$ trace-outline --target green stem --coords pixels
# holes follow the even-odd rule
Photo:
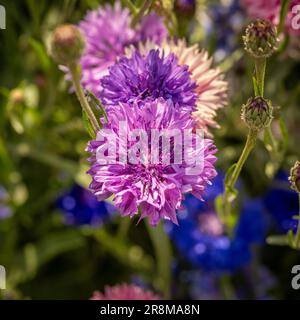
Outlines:
[[[265,81],[266,63],[266,58],[258,58],[256,59],[255,60],[255,67],[256,79],[258,88],[258,92],[256,92],[256,88],[254,88],[256,97],[258,95],[262,97],[264,96],[264,85]],[[270,144],[271,150],[268,151],[272,151],[274,155],[276,160],[278,160],[279,159],[278,150],[277,144],[275,140],[271,129],[271,125],[270,125],[265,128],[264,132],[266,137]]]
[[[232,285],[230,277],[227,275],[222,275],[220,279],[220,283],[222,292],[225,299],[226,300],[235,300],[236,298],[235,290],[234,289]]]
[[[231,213],[231,206],[232,200],[230,200],[231,196],[231,192],[234,188],[243,167],[245,163],[256,143],[257,136],[258,132],[254,130],[250,129],[247,138],[246,143],[239,159],[235,166],[233,171],[228,180],[228,181],[225,186],[225,191],[223,199],[223,205],[224,219],[228,218]]]
[[[253,130],[250,129],[248,134],[245,146],[234,170],[229,180],[229,185],[233,188],[239,176],[244,164],[246,161],[250,153],[254,147],[256,143],[257,135],[257,131]]]
[[[256,79],[258,87],[258,92],[255,92],[255,95],[260,95],[262,98],[264,95],[264,84],[266,65],[266,58],[256,58],[255,61],[255,65]]]
[[[143,4],[132,20],[131,26],[133,27],[137,26],[136,25],[144,15],[150,8],[153,2],[153,0],[145,0]]]
[[[158,278],[158,285],[162,291],[165,299],[170,299],[171,275],[171,261],[172,255],[171,244],[169,238],[164,230],[162,222],[155,227],[151,226],[147,221],[146,226],[154,248],[156,257],[157,264]]]
[[[80,83],[81,75],[80,67],[76,64],[69,66],[70,71],[73,81],[74,86],[77,96],[82,108],[87,115],[90,121],[94,131],[96,134],[100,129],[100,127],[98,122],[86,98],[84,92]]]
[[[129,217],[121,217],[120,220],[119,226],[117,232],[117,237],[120,239],[124,239],[126,236],[128,232],[131,225],[131,221]]]
[[[140,271],[149,272],[153,272],[153,266],[148,256],[144,255],[144,252],[142,252],[142,256],[138,260],[130,255],[130,249],[131,245],[124,239],[120,239],[106,231],[103,227],[95,229],[89,230],[84,230],[88,236],[89,234],[96,239],[100,244],[102,249],[110,254],[118,261],[122,264],[126,265],[135,270]]]
[[[271,150],[268,150],[274,152],[275,156],[277,156],[277,144],[274,138],[271,128],[270,124],[266,129],[265,127],[265,134],[267,138],[267,139],[270,143]]]
[[[123,4],[127,7],[128,7],[132,14],[135,15],[136,15],[138,10],[137,9],[133,3],[129,0],[122,0]]]
[[[285,23],[286,17],[288,13],[289,3],[290,5],[291,0],[282,0],[281,3],[280,15],[280,19],[277,30],[277,31],[279,35],[282,31],[284,27]]]

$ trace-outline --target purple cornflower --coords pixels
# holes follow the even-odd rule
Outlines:
[[[163,22],[163,18],[158,16],[156,13],[152,12],[151,13],[145,16],[141,19],[140,25],[137,30],[136,43],[139,42],[137,41],[142,42],[151,41],[157,44],[160,44],[163,40],[167,38],[168,34],[166,27],[165,27]]]
[[[183,194],[191,192],[200,199],[206,186],[216,174],[214,167],[216,149],[212,141],[208,139],[203,139],[202,149],[193,149],[191,155],[194,160],[202,156],[202,164],[188,164],[185,158],[181,163],[176,163],[171,155],[171,160],[168,164],[160,160],[167,151],[161,144],[153,146],[153,130],[163,131],[170,130],[175,133],[171,141],[169,150],[175,149],[174,142],[177,138],[182,139],[182,131],[189,129],[194,139],[196,134],[192,134],[194,124],[189,113],[178,112],[179,106],[171,101],[160,98],[156,100],[141,103],[135,102],[131,104],[125,103],[117,103],[108,114],[108,124],[104,124],[104,129],[109,129],[114,132],[119,149],[116,153],[116,160],[106,164],[98,157],[99,151],[106,153],[117,145],[110,136],[105,136],[106,130],[102,130],[103,139],[97,138],[89,143],[87,150],[92,154],[90,159],[91,167],[88,173],[92,176],[91,188],[100,201],[114,195],[114,202],[121,215],[132,217],[140,212],[140,218],[148,217],[151,225],[155,225],[162,219],[168,219],[177,225],[176,209],[180,208],[183,198]],[[137,141],[128,136],[137,130],[142,130],[147,133],[148,140],[139,140],[140,148],[136,153],[138,161],[134,163],[130,160],[126,149],[124,145],[133,147]],[[154,163],[151,159],[153,152],[152,147],[159,151],[159,161]],[[130,133],[124,135],[124,130]]]
[[[151,101],[161,97],[166,100],[170,99],[175,104],[184,112],[190,113],[195,110],[195,105],[197,96],[195,92],[196,84],[190,77],[190,73],[187,65],[178,65],[178,61],[174,54],[170,54],[167,56],[161,55],[159,50],[151,49],[148,54],[144,56],[137,51],[134,51],[131,58],[122,57],[119,62],[112,66],[109,70],[109,75],[103,77],[101,81],[103,89],[100,96],[108,111],[110,106],[115,106],[120,102],[127,103]]]
[[[153,13],[142,18],[139,25],[134,28],[131,27],[132,16],[127,8],[122,8],[118,0],[113,6],[108,4],[105,6],[89,12],[86,16],[79,24],[79,28],[83,33],[86,43],[86,49],[80,61],[82,68],[82,84],[85,89],[91,90],[94,94],[99,95],[101,88],[100,79],[108,73],[108,67],[115,63],[118,57],[123,54],[126,47],[130,45],[137,45],[138,42],[148,40],[153,41],[158,44],[167,37],[167,30],[164,25],[162,18]],[[69,74],[66,78],[70,79]],[[67,71],[64,67],[63,70]]]

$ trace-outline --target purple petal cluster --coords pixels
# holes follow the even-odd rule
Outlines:
[[[103,89],[100,96],[105,106],[114,106],[120,102],[127,103],[152,101],[158,98],[171,99],[173,103],[178,104],[182,111],[190,113],[195,110],[195,105],[197,97],[195,91],[196,87],[196,83],[191,80],[190,74],[186,65],[179,65],[177,59],[173,53],[165,57],[161,55],[159,50],[152,49],[144,56],[137,51],[133,52],[132,58],[122,57],[119,62],[113,65],[109,70],[109,75],[103,77],[101,81]]]
[[[201,200],[206,186],[216,174],[214,167],[216,148],[211,140],[203,139],[200,147],[189,149],[189,162],[183,156],[183,161],[179,162],[175,161],[176,155],[186,156],[184,148],[178,151],[174,142],[180,140],[184,144],[184,131],[188,129],[194,142],[198,137],[194,131],[195,125],[192,114],[196,109],[197,94],[196,90],[197,84],[191,77],[188,65],[179,64],[177,57],[171,52],[166,55],[159,49],[153,49],[143,54],[136,50],[132,51],[130,57],[120,56],[116,62],[108,67],[108,74],[104,75],[97,71],[97,75],[100,82],[95,93],[101,100],[108,116],[108,120],[103,129],[97,134],[97,138],[90,142],[87,149],[91,154],[90,160],[91,166],[88,172],[92,178],[90,188],[100,201],[113,196],[115,205],[122,215],[132,217],[140,213],[140,219],[147,217],[151,225],[155,226],[162,219],[167,219],[177,224],[176,210],[180,208],[185,193],[191,193]],[[155,23],[155,14],[149,14],[137,28],[137,41],[144,41],[152,37],[153,41],[159,42],[165,33],[162,27]],[[170,142],[170,150],[165,150],[165,146],[161,140],[154,145],[152,138],[154,137],[153,128],[161,134],[162,130],[173,130]],[[144,131],[148,139],[132,141],[131,134],[137,130]],[[153,149],[158,150],[158,161],[152,162]],[[133,161],[130,155],[133,147],[137,162]],[[200,163],[191,163],[190,159],[201,159]],[[164,161],[166,151],[170,159],[169,163]],[[99,152],[106,157],[105,161],[99,156]],[[110,151],[115,149],[115,153],[111,156]],[[114,139],[110,136],[113,131]]]
[[[163,19],[153,12],[151,12],[151,13],[143,17],[141,21],[140,26],[138,26],[136,38],[137,42],[143,42],[150,41],[159,44],[161,43],[163,39],[166,39],[168,34],[163,22]]]
[[[138,163],[123,162],[119,161],[111,164],[104,164],[98,160],[96,153],[110,140],[100,139],[96,139],[90,142],[87,149],[92,155],[90,159],[91,167],[88,172],[92,178],[91,188],[100,201],[114,194],[114,202],[121,215],[132,217],[141,212],[140,218],[148,218],[151,225],[155,225],[162,219],[167,219],[177,224],[176,210],[181,206],[184,193],[190,192],[200,198],[206,186],[216,174],[214,167],[216,149],[212,141],[208,139],[204,139],[202,154],[204,155],[203,166],[190,165],[184,161],[179,164],[171,161],[168,165],[161,161],[155,164],[150,161],[144,161],[150,156],[149,149],[151,150],[151,138],[141,149]],[[179,105],[170,101],[161,98],[141,104],[137,102],[116,104],[108,113],[108,122],[103,129],[112,129],[117,137],[118,145],[130,144],[128,137],[120,134],[119,122],[124,120],[122,128],[124,130],[124,122],[128,133],[137,129],[141,129],[148,133],[153,129],[161,130],[166,129],[177,129],[179,135],[185,129],[192,129],[194,125],[189,113],[179,112]],[[119,148],[117,155],[117,161],[123,156],[123,148]],[[189,168],[193,170],[191,175]],[[200,156],[195,153],[194,157]]]
[[[132,16],[127,8],[122,8],[118,0],[114,6],[107,5],[96,10],[90,11],[84,19],[80,22],[79,27],[85,37],[86,45],[86,50],[80,62],[82,67],[82,84],[86,89],[91,90],[94,94],[98,95],[101,89],[100,80],[108,71],[109,66],[116,62],[117,58],[124,53],[125,48],[130,45],[137,45],[138,42],[143,41],[150,40],[158,44],[167,37],[167,31],[164,25],[162,18],[153,13],[141,19],[140,24],[135,28],[131,27]]]

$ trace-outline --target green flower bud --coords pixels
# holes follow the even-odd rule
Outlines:
[[[66,65],[68,66],[74,63],[78,62],[83,52],[85,46],[84,39],[81,33],[77,27],[69,24],[65,24],[60,26],[55,29],[52,35],[50,46],[51,54],[54,60],[59,64]]]
[[[300,193],[300,161],[296,161],[296,162],[293,167],[292,167],[290,171],[290,175],[289,180],[291,184],[291,188],[297,192]]]
[[[9,100],[13,105],[20,104],[24,103],[25,99],[25,97],[24,90],[20,88],[16,88],[12,90],[9,95]]]
[[[250,98],[245,105],[242,106],[242,111],[241,116],[242,120],[246,123],[249,128],[254,130],[259,131],[267,127],[270,123],[273,118],[272,114],[273,110],[273,108],[269,102],[263,98],[261,97],[256,97],[254,98]]]
[[[277,30],[275,26],[268,20],[259,19],[249,24],[243,37],[245,49],[249,54],[255,58],[265,58],[269,57],[276,51],[279,40],[277,37]]]

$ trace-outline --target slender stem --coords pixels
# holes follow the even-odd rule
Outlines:
[[[296,231],[295,242],[295,247],[298,249],[300,249],[300,193],[298,193],[299,209],[299,214],[298,218],[299,218],[298,222],[297,233]]]
[[[102,228],[98,228],[86,231],[100,243],[102,250],[106,251],[110,254],[117,260],[121,263],[128,266],[133,269],[148,272],[152,272],[153,270],[152,264],[149,263],[148,257],[144,255],[139,259],[132,259],[129,253],[130,245],[124,238],[122,240],[106,231],[105,228],[101,227]]]
[[[229,180],[229,181],[228,185],[233,188],[239,176],[244,164],[246,161],[250,153],[254,147],[256,143],[257,135],[257,131],[253,130],[250,129],[247,138],[246,143],[241,155],[233,172]]]
[[[266,65],[266,58],[256,58],[255,61],[255,65],[256,79],[259,91],[258,93],[262,98],[264,95],[264,84]]]
[[[143,4],[137,13],[132,20],[131,26],[133,27],[137,26],[136,25],[139,21],[149,9],[151,6],[153,2],[153,0],[145,0]]]
[[[223,295],[226,300],[236,300],[236,296],[234,288],[231,282],[230,276],[226,275],[222,275],[220,278],[220,282],[221,288]]]
[[[231,205],[230,196],[231,190],[233,190],[236,183],[243,167],[245,163],[256,143],[257,136],[258,132],[254,130],[250,129],[247,138],[246,143],[239,159],[236,165],[225,186],[225,191],[223,199],[223,210],[225,218],[229,216],[231,212]]]
[[[288,13],[289,3],[290,5],[291,0],[282,0],[281,3],[280,16],[280,20],[277,29],[278,34],[280,34],[282,31],[284,27],[285,23],[286,17]]]
[[[80,82],[81,75],[80,68],[78,65],[74,64],[75,65],[70,65],[69,69],[72,76],[73,82],[78,99],[81,105],[83,110],[85,111],[90,121],[94,131],[96,134],[100,129],[100,127],[98,122],[86,98]]]
[[[270,141],[271,151],[273,151],[277,156],[277,145],[272,132],[270,124],[266,129],[265,127],[265,134],[269,141]]]
[[[137,13],[137,9],[133,3],[132,4],[131,0],[122,0],[123,4],[127,7],[128,7],[132,14],[136,15]]]
[[[151,226],[147,221],[146,223],[147,229],[153,245],[155,252],[157,264],[158,278],[158,285],[161,289],[164,295],[165,300],[170,298],[171,276],[171,261],[172,255],[171,244],[168,236],[165,232],[162,223],[160,223],[155,227]]]
[[[120,220],[119,226],[117,232],[117,237],[121,239],[124,239],[126,236],[130,227],[131,223],[131,221],[129,217],[121,217]]]
[[[262,98],[264,95],[264,86],[265,80],[266,62],[266,58],[262,58],[258,59],[255,59],[255,65],[256,79],[258,87],[258,93]],[[279,157],[278,152],[278,147],[273,135],[271,128],[271,124],[265,128],[264,132],[270,143],[271,150],[274,154],[276,160],[277,158],[277,161]]]

